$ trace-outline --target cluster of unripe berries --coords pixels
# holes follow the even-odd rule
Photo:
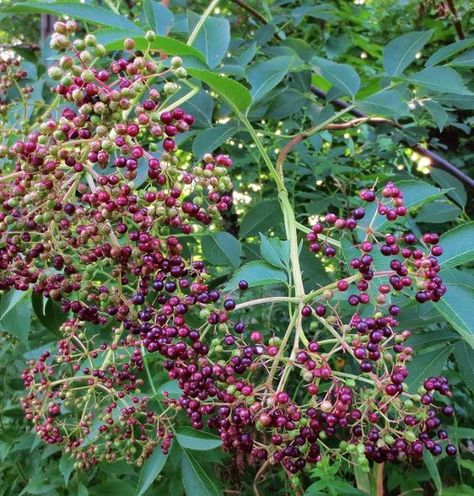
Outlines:
[[[33,90],[32,86],[21,84],[27,77],[27,73],[21,66],[20,58],[15,56],[9,55],[0,51],[0,115],[6,115],[11,103],[21,100],[22,97],[26,98]]]
[[[186,77],[177,58],[166,68],[149,56],[133,54],[134,40],[125,40],[125,52],[102,65],[105,49],[91,36],[74,40],[75,22],[57,23],[51,46],[65,52],[57,65],[48,72],[57,83],[55,90],[65,104],[58,116],[49,118],[6,151],[13,167],[0,183],[0,289],[32,290],[59,303],[71,318],[62,326],[63,337],[54,356],[47,353],[26,367],[22,377],[27,391],[22,404],[44,442],[64,444],[83,468],[102,460],[143,461],[159,443],[166,453],[172,441],[176,416],[183,411],[194,429],[216,429],[226,449],[246,453],[251,458],[279,463],[292,474],[325,456],[354,454],[358,464],[367,471],[369,460],[379,462],[421,458],[424,446],[436,455],[446,437],[437,414],[452,415],[451,407],[437,408],[435,395],[451,395],[445,378],[429,378],[418,392],[410,394],[405,383],[413,350],[405,344],[411,331],[397,331],[399,307],[390,301],[399,291],[414,288],[417,301],[437,301],[445,292],[436,258],[442,253],[436,234],[425,235],[420,242],[398,223],[407,214],[402,192],[391,182],[382,189],[380,199],[372,189],[361,192],[362,200],[377,204],[373,214],[395,225],[394,233],[385,234],[362,222],[367,212],[360,206],[345,219],[330,213],[312,228],[307,237],[312,252],[335,258],[338,252],[331,243],[333,233],[351,231],[358,240],[344,265],[347,277],[308,295],[295,315],[298,323],[292,331],[297,338],[290,354],[281,333],[252,329],[235,315],[240,311],[234,299],[208,287],[205,263],[186,255],[181,237],[216,222],[232,205],[229,156],[205,154],[195,165],[177,145],[176,136],[188,132],[195,119],[163,98],[177,91],[176,77]],[[165,394],[156,404],[142,393],[151,389],[144,373],[144,353],[153,355],[182,392],[178,399]],[[114,328],[108,343],[99,338],[97,325]],[[391,259],[383,271],[377,266],[376,251]],[[360,368],[356,376],[345,371],[349,364]],[[337,303],[347,293],[347,310]],[[239,291],[246,291],[249,283],[240,280]],[[161,400],[168,412],[162,413]]]

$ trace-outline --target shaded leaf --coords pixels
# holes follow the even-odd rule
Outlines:
[[[248,210],[242,220],[240,228],[240,237],[244,238],[250,235],[255,235],[261,232],[265,232],[271,228],[276,226],[281,223],[283,217],[280,208],[279,202],[276,200],[264,200]]]
[[[125,30],[139,35],[145,33],[142,29],[124,16],[119,15],[108,9],[88,4],[83,4],[79,2],[58,2],[54,3],[28,2],[16,2],[7,8],[8,12],[33,14],[31,13],[46,13],[56,15],[67,15],[79,20],[91,22],[97,24]]]
[[[181,461],[182,479],[185,491],[188,496],[217,496],[221,494],[218,488],[210,476],[200,463],[197,457],[192,453],[183,448]]]
[[[227,19],[220,17],[208,17],[200,29],[192,45],[202,52],[208,65],[211,69],[215,68],[222,60],[226,54],[229,47],[230,39],[230,26]],[[191,33],[199,21],[201,16],[193,12],[188,12],[188,17],[189,33]]]
[[[159,446],[157,446],[146,460],[140,471],[138,483],[136,492],[136,496],[142,496],[147,490],[159,475],[164,467],[169,456],[164,454]]]
[[[199,159],[206,153],[211,153],[224,143],[237,132],[238,128],[236,125],[229,123],[215,126],[205,130],[198,135],[194,141],[192,146],[194,155]]]
[[[292,63],[293,57],[289,56],[281,56],[252,65],[247,71],[248,79],[252,87],[251,93],[253,101],[257,101],[267,94],[272,89],[281,82],[288,72]]]
[[[202,247],[204,256],[209,263],[215,265],[229,265],[235,268],[239,267],[241,262],[240,259],[242,255],[242,249],[240,241],[229,233],[225,232],[220,232],[203,237],[202,241]]]
[[[213,73],[209,71],[192,68],[188,69],[188,74],[206,83],[223,98],[235,108],[241,111],[245,111],[250,106],[252,98],[248,90],[241,84],[233,80]]]
[[[474,38],[467,38],[469,39],[460,40],[446,46],[444,46],[439,49],[430,56],[425,65],[428,67],[435,65],[470,47],[474,46]]]
[[[266,262],[260,261],[253,261],[244,265],[236,271],[230,281],[226,285],[225,290],[237,289],[239,281],[243,280],[247,281],[250,287],[255,287],[274,284],[285,283],[287,282],[287,278],[286,273],[282,270],[274,267]]]
[[[200,451],[205,451],[217,448],[222,445],[221,439],[217,436],[209,433],[196,430],[189,427],[181,427],[176,432],[176,439],[182,448]]]
[[[401,74],[411,63],[415,59],[416,55],[424,46],[429,40],[433,33],[432,29],[427,31],[419,31],[405,34],[389,42],[383,50],[383,65],[386,72],[391,76],[396,76]]]
[[[290,255],[289,241],[282,241],[277,238],[268,238],[262,234],[260,234],[261,242],[260,247],[260,251],[263,258],[272,265],[284,269],[288,268]]]
[[[454,70],[448,67],[428,67],[410,76],[409,79],[412,83],[416,83],[425,88],[442,93],[455,93],[465,95],[472,95],[472,94],[465,85],[460,75]]]
[[[456,363],[458,367],[462,377],[465,383],[472,392],[474,392],[474,354],[472,349],[463,341],[459,341],[455,346],[455,355]]]
[[[443,269],[445,269],[469,262],[474,260],[474,222],[471,222],[462,224],[446,232],[440,237],[440,244],[443,248],[443,254],[438,258],[439,262]]]

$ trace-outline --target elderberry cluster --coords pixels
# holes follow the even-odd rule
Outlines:
[[[368,471],[369,461],[418,460],[426,448],[437,456],[448,434],[440,428],[440,414],[452,415],[452,407],[437,405],[438,397],[452,394],[444,377],[428,378],[418,390],[408,388],[406,381],[413,350],[406,343],[411,331],[399,328],[400,307],[393,301],[400,292],[412,292],[418,302],[438,301],[445,292],[437,260],[442,251],[436,234],[426,234],[419,240],[404,228],[405,207],[402,192],[390,182],[378,193],[369,189],[360,193],[368,208],[356,207],[346,219],[331,213],[307,230],[310,251],[337,261],[347,277],[291,300],[292,314],[284,329],[253,329],[242,309],[233,298],[209,287],[205,263],[187,254],[181,238],[219,222],[221,214],[232,207],[229,156],[207,154],[195,161],[178,147],[179,136],[190,130],[195,120],[173,97],[186,73],[176,56],[166,65],[153,59],[148,50],[136,54],[134,40],[125,40],[124,51],[111,58],[92,35],[77,39],[75,21],[57,22],[51,45],[64,54],[49,71],[62,106],[7,150],[11,170],[0,179],[0,290],[31,290],[58,303],[69,319],[63,324],[57,350],[29,363],[22,376],[27,391],[21,404],[40,437],[49,444],[63,444],[81,467],[90,467],[100,460],[142,462],[158,444],[167,453],[183,412],[193,428],[217,430],[225,450],[247,454],[249,459],[279,463],[292,474],[327,456],[346,456]],[[149,356],[181,389],[179,398],[157,393],[146,365]],[[249,284],[240,280],[238,288],[245,293]],[[446,453],[455,455],[455,447],[448,443]]]

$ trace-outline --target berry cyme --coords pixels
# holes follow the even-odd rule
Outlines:
[[[63,445],[75,458],[79,467],[89,467],[102,460],[142,463],[157,446],[168,453],[177,426],[186,415],[192,428],[215,430],[227,450],[247,454],[249,459],[281,464],[288,473],[296,473],[327,456],[342,456],[367,471],[370,463],[421,459],[425,447],[434,455],[457,453],[441,426],[441,417],[454,414],[450,405],[438,406],[438,398],[452,394],[445,377],[428,377],[415,392],[407,387],[408,363],[416,358],[408,340],[412,332],[400,326],[398,318],[404,310],[397,302],[398,294],[407,294],[420,303],[438,301],[446,291],[437,259],[442,253],[437,234],[427,232],[420,240],[407,227],[403,191],[389,182],[378,192],[369,188],[360,192],[360,204],[344,217],[329,213],[305,231],[309,250],[327,263],[336,264],[343,275],[322,288],[316,280],[311,291],[306,292],[298,275],[299,253],[294,216],[284,194],[280,194],[286,214],[293,277],[288,296],[238,301],[249,293],[250,282],[239,280],[233,295],[210,286],[205,262],[186,251],[182,238],[220,224],[222,214],[232,207],[231,157],[221,154],[192,158],[180,146],[180,136],[192,129],[195,118],[182,107],[193,91],[178,99],[176,92],[187,75],[178,56],[167,65],[145,52],[134,52],[136,41],[125,39],[123,52],[112,59],[92,35],[77,39],[75,21],[57,22],[51,45],[63,54],[49,72],[62,105],[1,154],[8,158],[12,170],[0,179],[0,289],[32,292],[58,302],[67,316],[57,348],[28,363],[22,375],[26,392],[21,404],[43,442]],[[255,329],[246,309],[267,303],[288,305],[288,318],[274,323],[277,330]],[[179,385],[180,398],[158,393],[147,360],[166,372]]]

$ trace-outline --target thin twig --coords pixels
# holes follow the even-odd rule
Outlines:
[[[258,471],[254,479],[253,485],[253,489],[255,494],[255,496],[260,496],[260,493],[257,487],[258,480],[266,469],[269,463],[269,460],[266,460],[261,466]]]
[[[454,3],[454,0],[446,0],[446,2],[448,9],[453,17],[453,23],[456,30],[458,36],[461,40],[466,38],[462,27],[461,19],[458,15],[457,10]]]

